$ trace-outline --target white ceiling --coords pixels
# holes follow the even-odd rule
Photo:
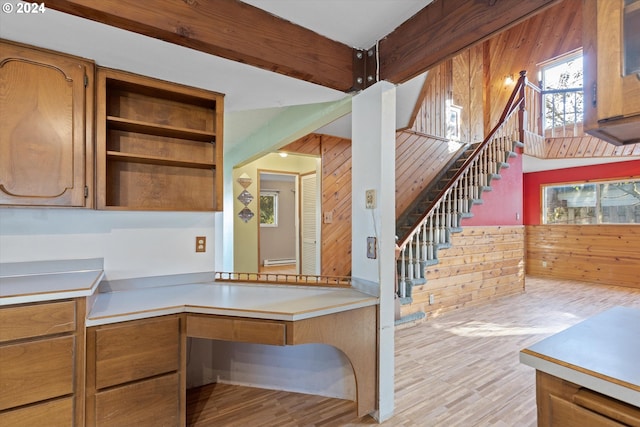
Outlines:
[[[355,48],[367,49],[375,45],[377,41],[391,32],[401,24],[434,0],[241,0],[252,5],[292,22],[312,30],[317,33]]]

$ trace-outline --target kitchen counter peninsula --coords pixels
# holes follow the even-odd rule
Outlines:
[[[520,361],[536,369],[538,426],[563,425],[640,425],[640,310],[627,307],[614,307],[524,349],[520,353]]]

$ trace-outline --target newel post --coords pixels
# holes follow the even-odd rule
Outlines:
[[[519,141],[524,144],[525,130],[527,125],[526,96],[526,89],[528,82],[527,75],[526,77],[527,71],[523,69],[520,73],[519,83],[520,85],[519,92],[519,98],[522,99],[519,107],[518,116],[518,126],[519,124],[518,135]]]

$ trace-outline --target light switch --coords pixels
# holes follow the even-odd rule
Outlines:
[[[326,224],[328,224],[332,223],[333,219],[333,212],[331,211],[325,211],[324,214],[323,222]]]
[[[376,193],[375,189],[368,189],[370,190],[366,190],[366,209],[372,209],[376,208]]]

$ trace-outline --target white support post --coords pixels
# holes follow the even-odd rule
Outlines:
[[[378,356],[379,387],[378,392],[378,411],[372,415],[381,422],[391,417],[394,410],[394,343],[395,303],[394,299],[396,270],[395,253],[395,169],[396,87],[391,83],[380,81],[354,96],[352,106],[352,276],[355,280],[362,279],[379,284],[379,314],[378,331],[379,335]],[[378,250],[376,259],[367,259],[366,248],[367,237],[377,237]],[[365,194],[366,190],[374,190],[376,194],[376,207],[368,210],[365,205]]]

